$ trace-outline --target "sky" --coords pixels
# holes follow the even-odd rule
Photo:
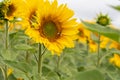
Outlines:
[[[109,5],[115,5],[113,6],[120,5],[120,1],[118,0],[59,0],[60,5],[62,3],[67,3],[68,7],[72,9],[75,13],[75,17],[78,18],[78,21],[82,20],[80,19],[85,20],[92,20],[96,18],[97,14],[101,13],[100,12],[104,14],[108,14],[109,16],[112,20],[112,24],[116,26],[118,28],[120,28],[120,11],[118,11],[110,7]]]
[[[120,0],[58,0],[60,4],[62,3],[66,3],[70,9],[71,8],[75,13],[75,17],[79,20],[77,21],[84,20],[91,20],[95,19],[100,12],[104,14],[108,14],[112,21],[112,24],[118,28],[120,28],[120,11],[118,11],[114,9],[113,9],[108,5],[120,5]],[[0,2],[2,1],[4,0],[0,0]]]

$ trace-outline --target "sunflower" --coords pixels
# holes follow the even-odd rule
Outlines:
[[[104,36],[101,36],[100,40],[101,44],[100,42],[100,48],[107,48],[107,45],[109,45],[111,41],[110,39]]]
[[[7,72],[7,76],[9,76],[13,73],[13,69],[12,68],[8,68]]]
[[[100,48],[106,48],[107,46],[111,41],[110,39],[102,35],[100,35]],[[97,40],[98,42],[98,35],[99,37],[98,33],[93,33]]]
[[[101,35],[100,38],[100,43],[98,44],[99,41],[98,40],[99,36],[98,33],[93,32],[91,39],[89,42],[90,48],[91,50],[89,51],[96,52],[98,50],[98,46],[99,44],[101,49],[107,48],[110,44],[111,40],[110,39],[106,37]]]
[[[0,20],[0,30],[3,30],[4,25],[4,21],[2,20]]]
[[[24,0],[6,0],[5,2],[4,0],[2,7],[3,7],[3,11],[6,19],[10,20],[15,18],[16,17],[20,17],[24,14],[22,13],[26,10],[24,10],[25,6],[24,7],[25,3]]]
[[[114,54],[114,57],[113,57],[109,59],[110,63],[113,63],[115,66],[120,67],[120,55],[118,54]]]
[[[120,50],[120,43],[116,42],[117,41],[112,41],[112,42],[109,47],[110,48],[114,48]]]
[[[96,52],[98,49],[98,45],[95,41],[91,40],[89,40],[89,48],[90,52]]]
[[[36,12],[38,8],[38,6],[40,2],[40,0],[26,0],[26,4],[25,7],[26,5],[26,10],[23,17],[23,21],[21,22],[23,27],[21,28],[26,29],[28,27],[34,27],[32,26],[36,25],[35,19],[36,15]]]
[[[81,23],[78,25],[78,32],[79,30],[78,37],[78,42],[86,43],[88,39],[89,41],[90,37],[91,32],[89,30],[85,29],[84,25]]]
[[[9,22],[9,31],[14,30],[15,26],[14,27],[14,23],[17,24],[17,28],[19,24],[20,29],[22,27],[22,23],[21,22],[23,18],[25,10],[26,10],[26,6],[23,5],[26,5],[25,0],[3,0],[3,1],[0,5],[0,15],[1,13],[0,18],[2,20],[8,20]]]
[[[74,44],[73,39],[74,41],[77,37],[77,33],[78,33],[77,27],[78,23],[77,23],[75,18],[72,18],[72,17],[74,14],[74,12],[68,8],[66,4],[62,4],[58,6],[58,4],[57,0],[52,1],[54,2],[50,2],[47,0],[42,0],[39,4],[38,11],[37,9],[35,20],[37,20],[32,23],[37,23],[37,25],[33,25],[33,26],[26,29],[25,33],[37,43],[43,43],[47,49],[51,51],[53,55],[54,54],[60,55],[60,54],[65,47],[70,47],[68,48],[74,47]]]

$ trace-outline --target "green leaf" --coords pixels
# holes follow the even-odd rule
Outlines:
[[[88,70],[90,71],[80,72],[78,73],[73,77],[66,80],[105,80],[102,74],[102,73],[97,70]]]
[[[7,50],[3,49],[1,50],[1,54],[5,61],[6,60],[15,60],[18,55],[19,54],[11,50]]]
[[[15,49],[22,50],[33,50],[35,49],[31,46],[26,44],[18,44],[14,46]]]
[[[18,40],[18,41],[21,40],[19,41],[24,40],[29,38],[29,37],[25,35],[23,31],[11,31],[9,34],[10,41],[13,42],[11,41],[15,40],[13,41]]]
[[[107,26],[102,26],[98,24],[94,24],[82,21],[82,22],[85,26],[85,27],[93,32],[96,32],[109,38],[118,42],[120,42],[120,30],[114,29]]]
[[[112,53],[120,54],[120,50],[114,49],[113,49],[108,50]]]
[[[117,10],[120,11],[120,5],[114,6],[110,5],[111,8],[112,6],[112,8]]]
[[[43,75],[47,75],[51,70],[49,67],[45,66],[42,67],[43,73]]]
[[[10,80],[17,80],[16,77],[12,74],[7,78]]]
[[[27,72],[31,73],[32,71],[32,66],[24,62],[18,62],[14,61],[4,60],[4,62],[12,67],[17,69],[25,73],[29,73]]]
[[[56,72],[51,72],[53,71],[49,72],[49,73],[45,78],[48,80],[59,80],[59,77]]]
[[[15,80],[17,80],[17,79],[19,80],[19,78],[22,78],[23,80],[29,80],[26,74],[29,74],[29,73],[25,73],[15,68],[14,68],[14,71],[13,74],[15,78],[17,78],[17,79],[15,79]],[[13,80],[14,80],[14,79]]]
[[[4,78],[1,68],[0,71],[0,79],[2,79],[3,80]]]

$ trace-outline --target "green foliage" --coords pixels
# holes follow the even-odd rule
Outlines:
[[[3,79],[4,78],[2,72],[1,68],[0,70],[0,79]]]
[[[118,42],[120,42],[120,30],[115,29],[111,28],[108,26],[102,26],[98,24],[95,24],[82,21],[82,22],[85,26],[86,28],[92,31],[100,34],[105,36]]]
[[[33,50],[35,49],[31,46],[26,44],[18,44],[17,46],[16,44],[14,48],[20,50]]]
[[[19,54],[15,52],[17,51],[7,50],[3,49],[2,51],[1,49],[1,57],[2,55],[3,59],[8,60],[16,60],[16,58]]]
[[[90,70],[88,71],[80,72],[76,74],[73,78],[67,79],[70,80],[105,80],[103,75],[100,71],[96,70]]]
[[[105,49],[100,49],[100,54],[99,63],[99,67],[97,64],[98,56],[97,52],[91,52],[87,49],[89,49],[89,44],[77,43],[79,42],[75,41],[75,48],[70,48],[72,49],[65,48],[63,52],[59,57],[55,55],[51,55],[50,51],[46,50],[44,55],[43,55],[42,74],[42,80],[119,80],[120,78],[120,69],[117,67],[109,63],[109,58],[115,53],[120,54],[120,50],[114,49],[109,49],[108,47],[109,45],[104,48]],[[25,80],[36,80],[40,79],[40,75],[38,72],[38,55],[39,57],[38,50],[38,45],[30,42],[30,38],[27,37],[22,30],[14,30],[9,32],[9,42],[7,46],[9,48],[5,48],[5,30],[3,29],[4,30],[0,30],[0,37],[1,35],[0,42],[0,80],[3,80],[4,78],[4,70],[6,70],[5,66],[7,66],[7,69],[11,68],[14,70],[13,71],[8,77],[9,80],[17,80],[18,78],[22,78]],[[92,31],[93,32],[100,33],[98,34],[103,35],[111,39],[120,43],[120,30],[115,29],[111,28],[108,26],[102,26],[98,24],[93,24],[82,21],[82,22],[86,27],[88,29]],[[93,33],[92,37],[92,41],[93,39],[97,44],[101,41],[98,41],[98,37],[96,37]],[[120,10],[120,7],[116,5],[115,9]],[[43,53],[45,49],[41,49]],[[10,22],[16,22],[14,20]],[[3,16],[1,15],[0,15],[1,18]],[[3,23],[2,21],[0,24]],[[44,46],[41,47],[44,48]]]
[[[120,11],[120,5],[114,6],[110,5],[111,8],[112,6],[112,8],[117,10]]]
[[[24,72],[25,73],[31,73],[32,69],[32,67],[28,64],[24,62],[18,62],[14,61],[4,60],[4,62],[14,68],[18,68],[17,69]]]
[[[45,54],[43,57],[43,64],[42,76],[42,80],[95,80],[111,80],[119,78],[119,75],[115,75],[119,72],[117,72],[115,67],[109,64],[108,59],[112,54],[113,53],[118,52],[120,51],[115,49],[107,50],[108,49],[102,50],[101,48],[101,55],[102,57],[100,58],[101,62],[101,66],[98,71],[98,69],[96,69],[97,53],[90,53],[92,52],[86,53],[88,52],[86,47],[87,46],[76,42],[76,46],[75,48],[67,49],[69,48],[64,49],[64,50],[60,57],[60,61],[58,61],[58,56],[52,56],[50,52],[46,50]],[[6,50],[2,46],[1,49],[0,53],[1,55],[1,66],[5,64],[9,66],[8,67],[12,68],[15,71],[9,76],[9,80],[15,80],[18,78],[22,78],[25,80],[37,80],[41,77],[40,76],[37,72],[37,64],[35,56],[38,57],[37,52],[37,44],[26,44],[26,40],[28,39],[24,34],[23,36],[23,32],[16,32],[10,34],[10,39],[12,39],[12,43],[10,43],[10,49]],[[1,77],[2,75],[2,73],[0,73]],[[34,54],[30,54],[34,52]],[[102,33],[102,32],[103,31],[99,32]],[[1,42],[0,44],[2,44]],[[26,57],[27,55],[27,59]],[[59,68],[58,66],[59,64]]]

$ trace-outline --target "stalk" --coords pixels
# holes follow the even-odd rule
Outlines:
[[[40,79],[38,80],[41,80],[42,76],[42,46],[39,42],[38,44],[38,55],[39,53],[38,58],[38,72],[40,76]]]
[[[89,42],[88,37],[86,41],[87,47],[86,46],[87,51],[87,56],[89,53]]]
[[[5,65],[4,74],[5,75],[4,78],[6,80],[8,80],[7,71],[7,65]]]
[[[26,52],[26,57],[25,55],[26,62],[30,63],[29,62],[29,59],[30,55],[28,49]],[[26,44],[29,45],[28,39],[26,39]]]
[[[58,56],[57,59],[57,68],[56,66],[58,72],[59,70],[60,60],[60,56]]]
[[[8,28],[8,21],[9,20],[5,19],[5,47],[6,51],[8,48],[8,45],[9,41],[8,43],[9,39]]]
[[[98,68],[100,65],[100,34],[98,34],[98,49],[97,54],[98,52],[97,59],[98,57],[97,64]]]
[[[8,50],[9,38],[8,27],[9,29],[8,25],[8,21],[9,22],[6,18],[5,21],[5,50],[7,51]],[[7,65],[5,65],[4,70],[4,80],[8,80],[7,71]]]
[[[59,69],[61,60],[61,56],[57,56],[57,63],[56,68],[56,72],[59,77],[60,80],[61,80],[61,75],[59,71],[61,70]]]

